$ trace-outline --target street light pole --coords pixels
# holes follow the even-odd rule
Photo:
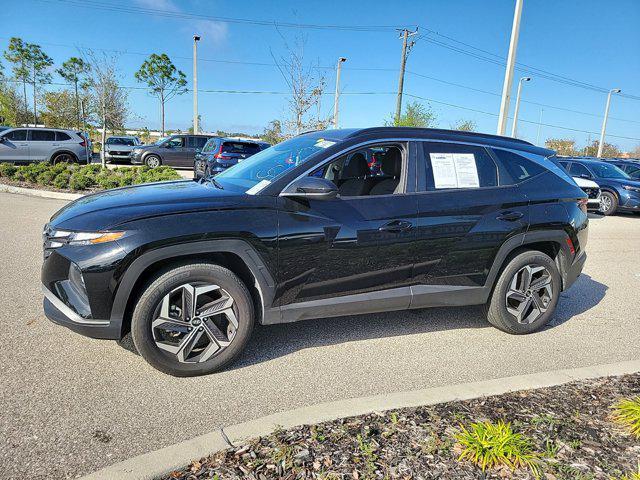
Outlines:
[[[608,116],[612,94],[621,92],[621,89],[615,88],[617,89],[611,89],[608,94],[607,99],[604,117],[603,120],[599,144],[597,153],[597,157],[602,158],[605,137],[607,121],[608,120]]]
[[[333,123],[334,129],[338,129],[339,107],[339,87],[340,81],[341,67],[342,63],[348,59],[344,57],[340,57],[337,63],[336,80],[334,102],[334,112]]]
[[[518,118],[522,86],[524,82],[527,82],[531,80],[531,77],[521,77],[518,83],[517,95],[512,126],[512,132],[511,136],[514,138],[517,138],[517,122]]]
[[[198,97],[197,74],[197,42],[202,38],[198,35],[194,35],[193,38],[193,133],[197,134],[199,130],[198,119]]]
[[[505,72],[501,102],[497,130],[497,135],[505,135],[509,108],[515,61],[519,34],[520,22],[523,4],[523,0],[516,0],[516,3],[512,28],[509,50]]]

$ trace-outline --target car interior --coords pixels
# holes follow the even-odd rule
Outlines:
[[[337,186],[339,195],[343,197],[385,195],[399,193],[402,187],[400,182],[403,162],[403,155],[401,147],[397,145],[379,145],[359,150],[342,156],[311,173],[312,176],[322,177],[331,181]]]

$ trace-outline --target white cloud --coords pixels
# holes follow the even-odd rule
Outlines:
[[[217,44],[221,43],[226,39],[228,32],[228,28],[226,23],[222,22],[207,20],[201,20],[194,23],[194,32],[202,36],[202,41]]]
[[[136,3],[140,5],[141,7],[172,12],[176,12],[180,10],[171,0],[136,0]]]

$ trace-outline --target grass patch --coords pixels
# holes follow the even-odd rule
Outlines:
[[[627,399],[623,399],[614,404],[613,409],[613,418],[615,422],[624,427],[636,438],[640,438],[640,396]]]
[[[476,464],[484,471],[496,467],[505,466],[513,470],[522,467],[529,468],[537,477],[538,473],[538,463],[540,456],[534,449],[533,444],[530,440],[521,434],[513,431],[510,424],[501,420],[496,423],[488,422],[471,423],[468,428],[461,425],[461,431],[456,435],[456,439],[462,450],[458,460],[468,460]]]
[[[63,190],[82,191],[107,189],[151,182],[170,180],[178,180],[182,177],[172,168],[164,166],[153,169],[145,166],[137,167],[128,167],[109,169],[98,164],[80,165],[73,163],[62,163],[54,165],[43,162],[17,166],[7,163],[0,163],[0,179],[30,184],[47,188],[55,188]]]

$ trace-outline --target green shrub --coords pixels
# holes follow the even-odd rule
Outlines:
[[[0,177],[4,177],[9,178],[13,177],[16,171],[16,169],[15,165],[8,163],[0,163]]]
[[[468,429],[462,426],[460,431],[455,437],[463,450],[458,460],[467,459],[481,467],[483,471],[488,468],[503,466],[513,469],[521,467],[529,467],[534,474],[538,476],[538,466],[539,454],[534,451],[533,443],[521,434],[513,432],[510,424],[500,421],[496,424],[488,421],[486,422],[472,423]]]
[[[54,179],[53,182],[53,186],[60,189],[65,189],[69,187],[69,182],[71,175],[68,173],[63,171],[63,172],[57,174]]]
[[[26,176],[25,174],[27,166],[18,166],[15,171],[13,177],[14,180],[19,181],[26,181]]]
[[[76,171],[71,174],[69,181],[69,188],[76,190],[85,190],[89,188],[95,184],[94,179],[89,176],[81,171]]]
[[[44,186],[51,185],[54,180],[56,176],[56,174],[51,170],[46,170],[39,174],[36,179],[37,183]]]
[[[613,418],[615,422],[627,428],[632,435],[640,439],[640,396],[629,399],[622,399],[613,406]]]

